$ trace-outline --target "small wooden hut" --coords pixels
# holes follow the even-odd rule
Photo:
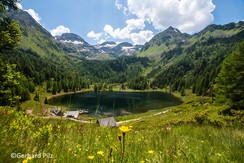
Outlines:
[[[114,117],[107,117],[109,118],[105,118],[97,120],[97,124],[101,127],[117,127],[117,124]]]
[[[63,116],[63,113],[60,108],[56,107],[57,108],[53,108],[51,112],[51,115],[54,116]]]
[[[77,119],[79,115],[79,111],[68,111],[65,115],[65,117],[69,118],[73,118]]]

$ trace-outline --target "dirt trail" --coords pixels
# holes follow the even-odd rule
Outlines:
[[[167,110],[165,111],[161,111],[161,112],[146,116],[140,117],[141,118],[136,118],[128,120],[122,121],[117,122],[117,124],[118,126],[124,123],[132,122],[137,121],[143,120],[144,118],[149,117],[156,116],[157,115],[164,114],[170,111],[171,110]]]
[[[40,118],[49,119],[58,119],[69,120],[77,122],[88,123],[94,123],[94,122],[82,120],[72,118],[68,118],[57,116],[44,116],[46,117],[42,117]]]

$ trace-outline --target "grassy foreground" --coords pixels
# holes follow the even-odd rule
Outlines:
[[[123,162],[127,163],[146,162],[242,162],[244,159],[244,132],[243,128],[244,116],[243,112],[232,112],[231,116],[222,114],[226,107],[213,105],[206,99],[199,99],[186,102],[178,107],[173,109],[165,114],[146,117],[139,121],[130,122],[127,126],[131,126],[129,132],[128,130],[123,133],[117,128],[101,128],[94,124],[85,124],[62,119],[45,119],[29,116],[10,108],[0,108],[0,162],[95,162]]]

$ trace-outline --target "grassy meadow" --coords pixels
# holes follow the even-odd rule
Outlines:
[[[224,115],[222,111],[226,110],[227,106],[219,106],[211,103],[211,99],[207,98],[191,97],[190,100],[185,100],[185,103],[177,107],[171,107],[167,113],[154,115],[150,112],[140,115],[141,119],[136,121],[132,121],[123,125],[128,126],[128,130],[124,131],[119,128],[102,128],[94,123],[90,123],[86,124],[65,119],[46,119],[39,117],[26,115],[24,112],[18,112],[12,108],[0,107],[0,158],[1,162],[95,162],[123,162],[127,163],[146,162],[242,162],[244,159],[244,133],[243,128],[244,116],[243,112],[232,111],[232,115]],[[127,120],[125,115],[122,120]],[[117,120],[122,118],[118,116]],[[133,119],[132,116],[127,119]],[[138,116],[133,117],[138,119]]]

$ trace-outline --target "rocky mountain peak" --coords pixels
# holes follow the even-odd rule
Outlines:
[[[73,33],[65,33],[60,36],[55,37],[56,39],[57,40],[62,42],[76,44],[80,44],[89,45],[85,40],[78,35]]]
[[[171,26],[167,28],[164,32],[165,33],[176,33],[181,34],[181,31],[176,28],[175,28]]]

